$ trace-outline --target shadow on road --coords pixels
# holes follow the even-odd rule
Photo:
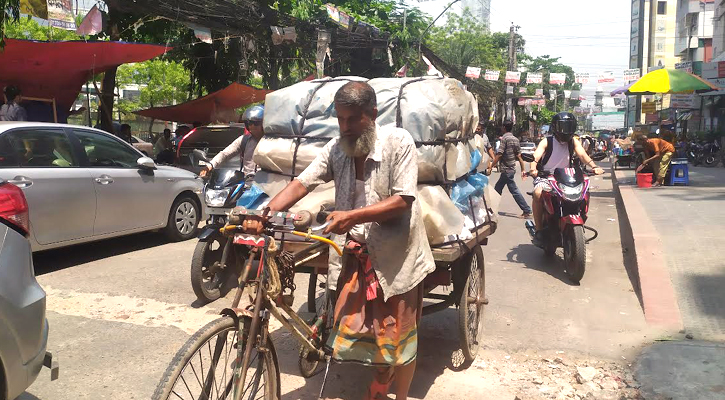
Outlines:
[[[507,262],[523,264],[526,268],[546,273],[570,286],[578,286],[578,284],[572,282],[567,276],[563,267],[563,261],[558,254],[550,257],[545,255],[542,250],[536,247],[532,244],[519,244],[510,251],[507,256]]]
[[[14,400],[41,400],[37,397],[27,392],[25,392],[22,394],[17,398]]]
[[[57,249],[33,253],[33,261],[36,275],[41,275],[106,258],[163,245],[169,243],[163,234],[149,232],[115,238]]]

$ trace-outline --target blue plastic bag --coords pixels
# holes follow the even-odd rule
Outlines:
[[[488,185],[489,181],[488,177],[482,174],[478,173],[472,175],[468,177],[467,182],[475,188],[473,195],[478,196],[483,196],[484,190],[487,185]]]
[[[254,209],[266,199],[269,196],[260,189],[255,183],[250,188],[246,190],[238,200],[237,202],[237,206],[241,206],[248,209]]]
[[[450,197],[453,202],[460,211],[465,214],[469,212],[469,204],[468,199],[477,189],[465,180],[462,181],[458,182],[451,188],[451,192]]]
[[[471,168],[469,172],[473,172],[476,171],[482,160],[482,156],[479,150],[477,149],[471,153]]]

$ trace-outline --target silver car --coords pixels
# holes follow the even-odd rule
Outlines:
[[[129,144],[110,134],[96,129],[71,125],[15,122],[0,122],[0,178],[14,184],[22,189],[32,210],[30,240],[34,251],[43,250],[146,231],[164,229],[171,240],[178,241],[195,237],[198,223],[202,218],[201,194],[202,180],[194,174],[174,167],[157,165]]]
[[[28,219],[28,206],[21,190],[15,186],[0,180],[0,327],[0,399],[14,399],[26,390],[36,379],[43,365],[51,367],[51,379],[57,379],[58,375],[57,361],[52,361],[52,355],[46,352],[49,328],[45,314],[46,308],[46,294],[35,279],[30,243],[27,238],[29,226]]]

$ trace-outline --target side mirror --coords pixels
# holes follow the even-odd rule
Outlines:
[[[199,149],[194,149],[192,152],[195,158],[199,159],[197,160],[208,162],[209,160],[207,155],[206,152],[203,151]]]
[[[523,160],[527,162],[531,162],[535,161],[535,158],[533,154],[527,153],[522,153],[521,156]]]
[[[154,161],[151,158],[147,157],[142,157],[137,160],[137,164],[140,168],[145,169],[156,169],[156,165]]]
[[[601,161],[607,158],[607,154],[603,152],[597,152],[593,154],[592,154],[591,158],[595,161]]]

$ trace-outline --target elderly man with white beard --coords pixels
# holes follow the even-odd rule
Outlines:
[[[341,271],[330,270],[328,285],[336,292],[335,323],[327,345],[336,361],[353,362],[376,367],[376,374],[364,399],[386,398],[392,381],[396,382],[395,393],[398,400],[406,399],[414,375],[418,348],[417,331],[422,309],[423,279],[436,268],[423,225],[420,205],[417,199],[417,149],[411,136],[406,130],[390,126],[379,127],[375,122],[378,114],[375,91],[366,82],[350,82],[338,90],[334,100],[341,136],[330,141],[308,168],[272,199],[268,206],[271,211],[286,211],[320,184],[335,180],[335,210],[329,215],[327,233],[335,234],[334,240],[345,245]],[[262,232],[262,225],[254,219],[247,224],[247,232]]]

